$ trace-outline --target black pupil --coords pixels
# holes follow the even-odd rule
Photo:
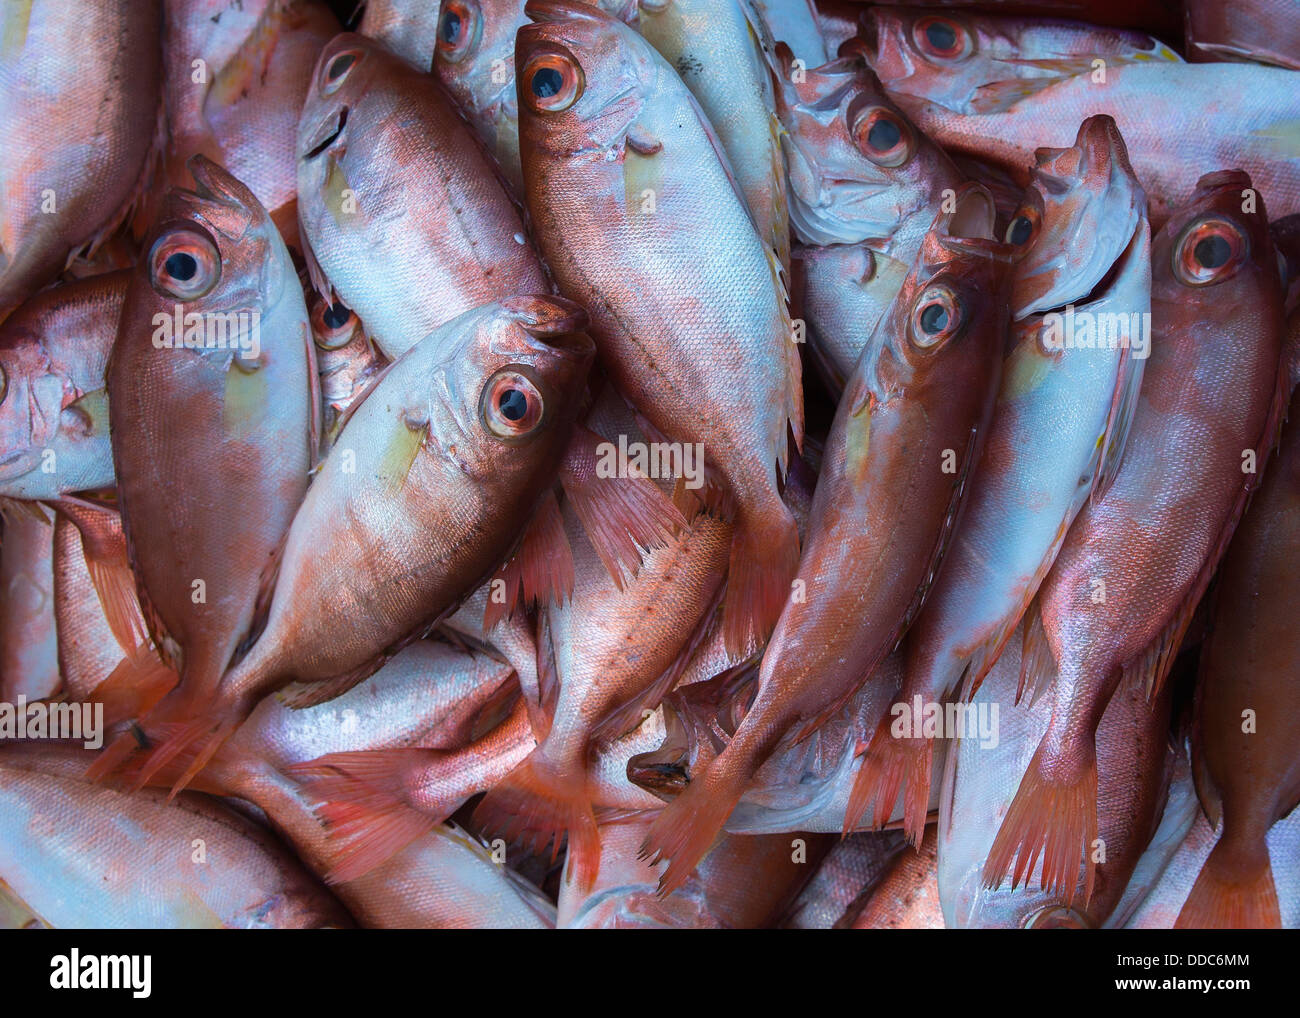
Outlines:
[[[349,309],[340,303],[336,302],[325,311],[322,317],[323,322],[327,328],[336,329],[346,324],[351,319],[351,313]]]
[[[934,303],[926,306],[922,311],[920,319],[922,330],[929,335],[934,335],[944,330],[947,326],[949,317],[946,309],[940,303]]]
[[[198,267],[196,259],[190,254],[182,252],[178,252],[168,256],[164,264],[165,270],[174,279],[181,281],[190,281],[197,272]]]
[[[949,51],[954,48],[957,40],[956,30],[950,25],[942,22],[930,23],[925,30],[925,34],[928,41],[936,50]]]
[[[1195,245],[1194,254],[1197,261],[1205,269],[1214,269],[1222,266],[1229,260],[1231,253],[1230,245],[1222,236],[1212,235],[1201,240]]]
[[[453,11],[449,10],[443,15],[441,34],[443,41],[449,44],[454,44],[459,36],[462,22],[461,17]]]
[[[534,95],[540,98],[549,98],[557,95],[562,86],[562,77],[559,71],[553,68],[546,67],[538,70],[532,77],[531,86]]]
[[[1032,232],[1033,227],[1031,222],[1026,216],[1019,216],[1014,221],[1009,232],[1009,241],[1014,245],[1021,245],[1027,242]]]
[[[527,411],[527,397],[517,389],[508,389],[500,395],[498,403],[500,411],[507,420],[517,421],[523,418]]]
[[[896,123],[882,117],[876,120],[869,129],[867,140],[872,149],[882,152],[887,151],[895,147],[901,139],[901,132]]]
[[[328,75],[330,81],[338,80],[351,66],[355,60],[355,56],[348,54],[344,54],[336,58],[331,64],[329,68]]]

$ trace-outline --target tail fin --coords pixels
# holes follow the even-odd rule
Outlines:
[[[105,679],[98,684],[90,694],[91,701],[104,704],[105,723],[109,725],[142,717],[151,711],[177,684],[179,676],[160,660],[151,646],[146,642],[136,645]]]
[[[875,803],[870,826],[879,830],[888,822],[901,789],[904,796],[904,831],[910,843],[919,848],[927,823],[934,752],[934,740],[921,738],[896,738],[890,733],[891,717],[887,715],[881,721],[868,746],[864,761],[855,777],[844,819],[843,836],[854,830],[870,803]]]
[[[306,794],[322,804],[315,810],[327,827],[334,854],[324,877],[332,885],[355,880],[378,867],[446,818],[414,809],[408,795],[412,773],[433,750],[398,749],[334,753],[288,767],[290,775],[301,782]]]
[[[1012,888],[1031,877],[1039,855],[1044,856],[1040,886],[1058,897],[1067,907],[1073,904],[1077,890],[1081,855],[1085,869],[1084,906],[1090,900],[1096,873],[1090,850],[1097,836],[1097,773],[1095,745],[1089,734],[1080,762],[1065,761],[1062,754],[1048,753],[1045,741],[1037,748],[989,852],[983,874],[985,887],[997,887],[1015,862]]]
[[[568,832],[568,878],[580,890],[589,890],[594,884],[600,866],[600,842],[593,806],[587,789],[586,776],[580,769],[573,773],[555,767],[539,753],[535,752],[526,758],[485,796],[474,813],[474,823],[500,833],[510,840],[529,842],[534,853],[541,853],[548,844],[553,844],[553,858],[558,855],[561,836]]]
[[[536,514],[526,529],[519,549],[498,571],[494,577],[484,613],[483,628],[486,632],[512,614],[521,596],[524,603],[534,605],[561,604],[572,596],[575,579],[573,558],[554,493],[547,491],[538,507]],[[504,599],[496,597],[496,582],[499,578],[503,583]]]
[[[774,526],[757,528],[754,520],[743,517],[733,536],[726,594],[723,609],[723,633],[727,652],[740,656],[746,650],[751,631],[762,644],[771,633],[791,593],[791,586],[798,569],[800,550],[798,533],[793,517],[781,502],[782,514]]]
[[[1175,929],[1273,929],[1281,927],[1280,909],[1266,844],[1261,840],[1244,852],[1221,837],[1205,863],[1175,923]]]
[[[659,895],[664,898],[683,885],[710,849],[745,790],[750,775],[748,769],[730,767],[724,751],[715,761],[660,813],[651,825],[638,856],[652,864],[667,860],[668,864],[659,881]]]

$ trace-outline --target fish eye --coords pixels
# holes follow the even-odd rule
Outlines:
[[[456,62],[464,58],[474,47],[480,34],[482,21],[477,4],[463,0],[449,0],[443,4],[438,24],[436,44],[437,51],[447,62]]]
[[[546,51],[534,55],[524,67],[520,87],[521,98],[537,112],[560,112],[572,106],[582,94],[585,84],[582,70],[576,59],[566,52]]]
[[[346,346],[353,336],[355,317],[347,306],[339,302],[328,304],[321,303],[314,308],[311,317],[313,338],[317,347],[327,351],[336,350]]]
[[[334,56],[326,65],[322,74],[321,91],[323,95],[331,95],[340,88],[362,55],[359,50],[349,50]]]
[[[153,244],[149,257],[150,283],[159,294],[184,302],[196,300],[211,291],[221,277],[221,258],[215,242],[207,232],[192,224],[174,226],[163,232]]]
[[[937,285],[926,289],[914,304],[910,325],[910,333],[914,344],[924,350],[936,348],[956,333],[963,324],[962,306],[949,286]]]
[[[906,123],[895,112],[880,106],[871,106],[854,115],[851,131],[856,147],[871,161],[883,167],[898,167],[910,160],[915,148],[914,136]]]
[[[1185,228],[1175,244],[1173,256],[1173,272],[1182,283],[1191,286],[1204,286],[1222,282],[1235,274],[1249,254],[1249,244],[1245,233],[1232,221],[1215,216],[1206,216],[1196,220]]]
[[[1006,243],[1018,249],[1017,254],[1023,254],[1032,246],[1037,237],[1041,227],[1041,214],[1038,209],[1030,205],[1020,207],[1013,216],[1007,228],[1004,239]]]
[[[913,29],[914,44],[921,53],[927,56],[946,61],[952,61],[967,58],[973,51],[973,41],[969,33],[955,22],[946,18],[935,16],[930,16],[919,19]]]
[[[544,402],[538,387],[518,368],[508,367],[495,373],[484,386],[480,402],[480,412],[483,422],[492,434],[502,439],[513,439],[525,437],[537,429],[543,418]]]

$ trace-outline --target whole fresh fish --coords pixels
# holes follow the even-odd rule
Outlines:
[[[495,157],[515,196],[523,197],[524,191],[519,149],[518,108],[514,69],[514,51],[516,31],[527,22],[523,0],[447,0],[441,5],[433,64],[434,71]],[[636,0],[592,0],[593,5],[630,24],[635,24],[639,8]]]
[[[572,598],[563,605],[547,607],[541,654],[551,656],[559,690],[551,724],[533,754],[489,793],[476,813],[476,820],[512,838],[524,833],[541,840],[568,831],[568,868],[572,879],[590,885],[600,860],[596,820],[587,776],[589,751],[596,737],[616,738],[639,726],[646,710],[653,710],[676,681],[720,591],[731,541],[731,526],[723,515],[702,507],[667,547],[649,551],[636,577],[616,582],[590,546],[582,542],[580,524],[572,512],[566,514],[565,528],[575,555],[576,578]]]
[[[903,838],[893,832],[851,834],[832,847],[822,861],[816,873],[801,891],[782,924],[782,928],[813,929],[839,928],[863,893],[873,887],[889,869],[906,844]]]
[[[332,301],[334,294],[357,315],[386,356],[396,359],[439,326],[472,308],[513,295],[550,293],[551,287],[526,235],[524,223],[490,157],[435,78],[412,68],[377,42],[344,32],[322,51],[298,126],[298,211],[315,287]]]
[[[1020,641],[1013,638],[970,704],[974,710],[997,711],[997,744],[987,744],[976,738],[960,738],[950,747],[941,797],[938,884],[946,925],[956,928],[1098,928],[1107,920],[1117,905],[1161,819],[1173,759],[1168,737],[1171,697],[1168,687],[1151,703],[1142,687],[1128,686],[1110,701],[1098,729],[1098,838],[1088,850],[1098,858],[1096,891],[1087,905],[1065,900],[1058,893],[1032,885],[1036,867],[1021,886],[990,888],[983,885],[983,867],[991,844],[1052,713],[1053,697],[1049,691],[1034,704],[1015,701],[1020,668]]]
[[[367,0],[361,19],[355,30],[360,34],[378,41],[420,71],[428,71],[433,63],[440,21],[441,4],[435,0]]]
[[[306,488],[319,430],[313,350],[302,292],[288,250],[264,208],[243,184],[199,154],[190,163],[197,190],[172,189],[130,281],[107,374],[112,447],[124,530],[145,619],[164,659],[180,673],[180,686],[166,704],[169,721],[201,715],[214,700],[224,672],[247,648],[270,591],[277,554]]]
[[[1294,4],[1288,0],[1250,0],[1244,3],[1224,4],[1198,0],[1186,0],[1185,41],[1190,59],[1207,62],[1228,61],[1255,61],[1300,70],[1300,22],[1297,18]]]
[[[963,179],[948,157],[921,134],[887,96],[858,51],[798,75],[789,48],[777,45],[777,109],[783,127],[782,142],[789,174],[791,219],[797,237],[811,246],[796,250],[796,277],[814,355],[829,385],[840,392],[876,326],[898,292],[939,209],[950,203]]]
[[[572,0],[530,0],[525,12],[536,22],[519,29],[516,50],[522,156],[529,211],[538,231],[539,244],[564,293],[590,307],[593,334],[612,382],[653,428],[673,442],[699,446],[734,498],[737,510],[725,606],[728,647],[739,650],[751,631],[766,635],[789,589],[799,554],[796,525],[779,492],[792,432],[797,445],[803,437],[800,367],[776,257],[760,237],[700,107],[673,68],[636,32],[596,9]]]
[[[1152,36],[1139,31],[1113,29],[1080,21],[1002,16],[967,12],[871,7],[862,15],[862,38],[873,55],[872,68],[890,91],[922,98],[951,111],[970,114],[991,112],[1042,89],[1064,74],[1094,70],[1094,60],[1101,60],[1108,68],[1119,63],[1182,63],[1178,53]]]
[[[1121,463],[1146,356],[1150,351],[1150,249],[1143,194],[1129,166],[1123,141],[1110,118],[1099,115],[1082,123],[1074,147],[1040,151],[1032,185],[1007,235],[1022,252],[1012,274],[1012,328],[988,439],[974,470],[967,510],[925,607],[906,639],[906,668],[900,703],[939,703],[955,693],[964,676],[966,695],[978,686],[1024,614],[1083,504],[1102,493]],[[915,803],[907,809],[909,837],[919,843],[930,788],[933,739],[893,739],[887,717],[873,739],[863,783],[871,783],[878,810],[891,809],[900,790]],[[1084,321],[1093,323],[1091,341],[1084,333]]]
[[[941,907],[937,876],[936,828],[932,825],[919,845],[905,849],[895,857],[891,866],[865,898],[851,924],[853,929],[942,929],[945,925]]]
[[[14,704],[20,694],[34,700],[54,695],[61,685],[58,657],[54,589],[54,527],[45,515],[6,508],[3,517],[3,531],[0,544],[0,702]]]
[[[466,313],[437,330],[392,365],[351,414],[319,470],[285,539],[265,628],[251,650],[221,678],[215,706],[166,740],[143,773],[199,738],[207,743],[179,783],[186,783],[261,697],[294,681],[314,686],[296,698],[302,703],[323,702],[367,677],[407,643],[421,636],[485,579],[516,540],[554,480],[593,354],[592,342],[580,332],[586,317],[577,306],[557,298],[521,297]]]
[[[1152,318],[1157,327],[1124,462],[1109,490],[1079,513],[1027,616],[1021,684],[1037,690],[1056,682],[1052,717],[990,851],[983,876],[995,888],[1014,865],[1013,885],[1025,877],[1045,845],[1042,885],[1073,905],[1081,854],[1085,873],[1081,898],[1085,906],[1092,894],[1095,863],[1089,849],[1098,831],[1096,727],[1121,681],[1161,687],[1197,605],[1259,477],[1242,466],[1263,470],[1284,404],[1279,363],[1283,333],[1281,284],[1263,206],[1244,212],[1242,191],[1251,189],[1251,178],[1237,170],[1203,177],[1190,201],[1172,217],[1153,242]]]
[[[211,798],[189,794],[168,805],[162,792],[147,790],[127,794],[97,785],[83,775],[90,756],[82,751],[40,746],[10,746],[0,753],[0,877],[50,926],[68,928],[290,928],[349,927],[354,924],[337,900],[268,832]]]
[[[51,287],[30,299],[0,325],[0,496],[31,499],[52,499],[68,493],[112,487],[114,479],[105,384],[106,365],[117,333],[118,319],[131,273],[119,271]]]
[[[1300,95],[1291,72],[1285,69],[1239,64],[1184,64],[1163,59],[1129,60],[1099,57],[1103,66],[1094,66],[1090,55],[1081,64],[1051,68],[1047,76],[1027,79],[989,67],[979,109],[967,109],[947,95],[948,64],[915,56],[900,58],[901,45],[892,34],[878,32],[868,38],[871,63],[890,94],[922,130],[950,152],[992,161],[1023,181],[1039,146],[1067,145],[1076,124],[1095,114],[1111,115],[1123,135],[1134,170],[1148,197],[1151,226],[1156,230],[1192,195],[1200,176],[1235,166],[1247,172],[1275,218],[1300,211]],[[1198,110],[1196,130],[1169,131],[1169,124],[1181,122],[1187,109]],[[890,69],[902,59],[919,70],[902,81]]]
[[[296,132],[298,117],[310,85],[310,74],[322,47],[339,31],[338,20],[321,0],[164,0],[163,69],[168,130],[160,183],[155,185],[137,217],[145,227],[154,220],[165,187],[188,184],[187,160],[199,152],[223,166],[255,194],[290,246],[298,246]]]
[[[638,30],[677,72],[712,125],[764,244],[773,249],[783,266],[788,266],[790,245],[785,173],[780,144],[781,125],[777,117],[771,73],[760,42],[762,26],[748,0],[657,0],[641,5]]]
[[[672,890],[706,852],[760,766],[787,736],[800,740],[836,712],[895,647],[922,602],[955,521],[968,471],[978,454],[995,396],[1007,311],[1003,280],[1008,250],[993,238],[993,206],[988,192],[972,184],[958,193],[955,211],[939,213],[918,260],[862,356],[836,412],[814,498],[807,545],[790,596],[762,662],[756,697],[728,746],[659,817],[647,838],[646,852],[671,860],[663,885]],[[852,798],[844,820],[847,829],[863,811]]]
[[[1294,750],[1299,733],[1294,706],[1300,683],[1300,651],[1294,631],[1294,607],[1300,594],[1291,565],[1300,543],[1300,426],[1289,426],[1225,558],[1216,591],[1210,631],[1203,646],[1192,744],[1194,772],[1199,799],[1219,838],[1180,914],[1177,926],[1194,928],[1279,927],[1280,913],[1266,839],[1268,829],[1300,804],[1300,770]],[[1288,418],[1300,422],[1300,395],[1292,398]]]
[[[121,224],[152,175],[153,158],[161,138],[160,0],[123,4],[113,0],[26,0],[4,5],[0,23],[0,129],[6,142],[0,158],[0,320],[62,270],[83,247],[92,251]]]
[[[336,438],[350,407],[364,396],[389,362],[370,339],[357,316],[342,302],[330,302],[313,290],[307,290],[306,297],[314,343],[322,406],[321,451],[325,454]]]

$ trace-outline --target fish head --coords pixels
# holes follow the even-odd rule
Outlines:
[[[532,21],[519,29],[514,52],[520,112],[521,149],[537,150],[554,159],[567,159],[579,153],[594,153],[597,159],[617,158],[625,144],[637,144],[636,123],[658,87],[662,75],[674,73],[633,30],[603,11],[580,0],[529,0],[524,11]]]
[[[1011,289],[1012,315],[1015,320],[1073,303],[1081,303],[1110,276],[1138,231],[1145,230],[1145,195],[1133,171],[1124,142],[1112,118],[1097,114],[1081,123],[1074,146],[1060,149],[1039,148],[1026,195],[1010,222],[1004,239],[1018,251]]]
[[[538,462],[557,463],[577,413],[596,347],[584,331],[588,316],[580,306],[557,296],[519,296],[469,312],[439,329],[453,339],[438,351],[439,364],[430,381],[445,412],[428,415],[429,438],[446,456],[454,457],[462,472],[497,489],[524,490],[519,478],[536,470]]]
[[[828,244],[892,238],[909,216],[923,215],[926,227],[933,216],[931,198],[959,178],[948,157],[920,133],[888,96],[857,50],[818,68],[796,75],[792,51],[782,42],[775,47],[777,112],[783,128],[782,140],[789,170],[791,215],[797,232],[806,243]]]
[[[481,115],[497,105],[513,117],[516,103],[513,58],[516,31],[527,22],[520,3],[509,0],[445,0],[440,7],[433,69],[466,112],[474,116]]]
[[[948,11],[934,12],[872,7],[862,15],[857,45],[861,47],[875,73],[889,90],[928,99],[946,107],[970,91],[968,66],[978,54],[977,36],[967,16]]]
[[[155,347],[164,342],[184,346],[194,329],[206,337],[203,355],[223,359],[234,353],[234,364],[249,372],[264,364],[268,355],[261,341],[262,334],[275,335],[281,314],[303,314],[301,289],[288,252],[269,214],[246,185],[203,155],[194,155],[187,164],[195,181],[195,189],[174,188],[166,194],[157,222],[146,237],[143,256],[135,270],[142,285],[132,285],[132,298],[124,308],[122,329],[152,336]],[[168,318],[181,323],[184,333],[177,336]],[[163,329],[171,340],[159,339]]]
[[[38,466],[43,450],[50,445],[59,426],[63,408],[76,398],[56,371],[37,331],[26,320],[21,307],[0,329],[0,480],[9,480],[31,472]]]

